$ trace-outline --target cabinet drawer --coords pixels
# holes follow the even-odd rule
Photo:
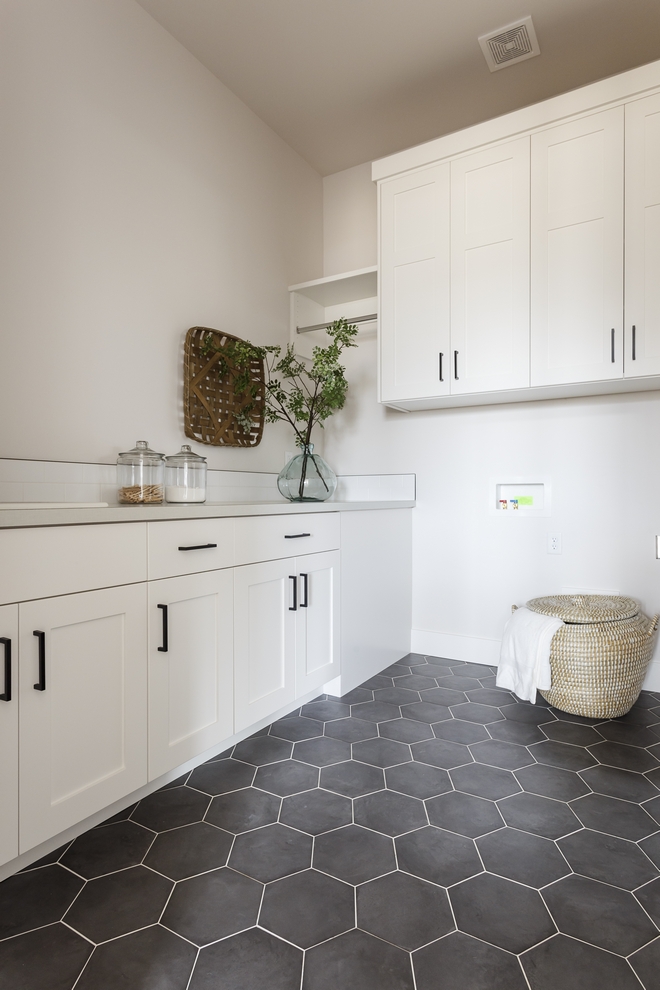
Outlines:
[[[340,528],[339,513],[327,513],[256,517],[244,517],[236,519],[235,542],[235,564],[240,565],[336,549],[340,547]]]
[[[148,523],[148,576],[150,580],[231,567],[234,563],[234,520],[229,518],[154,522]]]
[[[9,530],[0,531],[0,604],[18,602],[146,581],[146,523],[109,525],[52,527]]]

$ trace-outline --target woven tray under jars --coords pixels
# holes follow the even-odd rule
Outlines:
[[[531,611],[564,619],[564,624],[553,636],[550,659],[552,676],[552,688],[539,693],[552,705],[565,712],[592,718],[615,718],[626,714],[638,698],[653,651],[653,635],[658,623],[658,614],[651,619],[644,615],[635,600],[619,596],[587,595],[580,596],[558,595],[534,599],[526,603]]]

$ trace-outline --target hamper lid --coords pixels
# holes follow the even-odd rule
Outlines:
[[[621,596],[591,595],[556,595],[533,599],[527,602],[527,607],[535,612],[559,618],[571,623],[587,623],[628,619],[639,613],[639,604],[630,598]]]

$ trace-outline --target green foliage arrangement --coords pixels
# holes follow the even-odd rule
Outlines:
[[[252,412],[261,396],[265,395],[265,422],[285,421],[293,428],[297,446],[304,450],[310,444],[313,427],[317,424],[323,427],[324,422],[330,415],[344,406],[348,387],[340,357],[345,348],[356,346],[354,338],[358,331],[357,327],[342,319],[333,322],[326,332],[332,339],[327,347],[314,346],[311,363],[303,361],[294,352],[292,345],[287,346],[283,355],[281,347],[276,345],[258,346],[246,341],[231,341],[221,349],[216,343],[214,335],[210,334],[205,339],[202,350],[205,355],[215,353],[219,355],[217,366],[219,376],[231,380],[235,393],[245,396],[246,401],[236,420],[248,432],[250,428]],[[261,362],[263,377],[254,375],[254,358]]]

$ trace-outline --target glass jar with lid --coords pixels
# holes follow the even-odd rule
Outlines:
[[[193,452],[190,445],[184,444],[180,452],[165,458],[165,498],[168,503],[203,503],[206,499],[206,485],[207,463],[206,458]]]
[[[120,504],[161,504],[163,499],[164,454],[151,450],[147,441],[138,441],[133,449],[119,454],[117,460],[118,500]]]

